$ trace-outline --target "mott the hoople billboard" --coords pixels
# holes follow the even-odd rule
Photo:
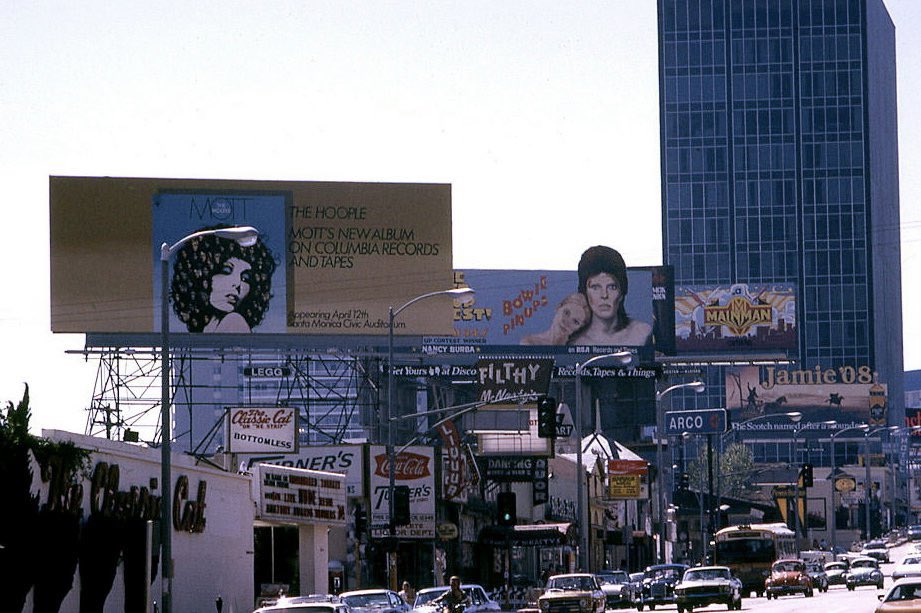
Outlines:
[[[169,260],[169,324],[173,333],[272,333],[342,335],[387,335],[389,307],[398,306],[419,295],[453,287],[450,185],[54,177],[50,181],[52,331],[58,332],[147,333],[160,330],[160,245],[172,245],[195,232],[230,226],[253,226],[260,234],[252,246],[215,236],[200,237],[176,248]],[[400,318],[395,327],[398,334],[444,334],[452,332],[450,298],[426,300],[413,307],[412,317]]]

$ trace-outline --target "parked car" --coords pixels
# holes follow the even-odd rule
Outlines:
[[[806,570],[811,579],[812,579],[813,587],[820,592],[827,592],[829,588],[829,579],[822,564],[815,562],[806,562]]]
[[[907,538],[911,541],[921,541],[921,524],[915,524],[917,525],[912,525],[907,528]]]
[[[409,613],[411,607],[395,591],[384,589],[366,589],[346,592],[340,594],[341,600],[350,607],[353,613]]]
[[[882,589],[884,584],[884,579],[883,574],[879,568],[879,564],[876,559],[867,557],[868,558],[859,558],[852,561],[845,578],[847,589],[853,591],[856,587],[868,585],[876,586],[878,589]]]
[[[802,560],[794,559],[778,560],[772,565],[770,575],[765,582],[766,596],[768,600],[784,595],[801,593],[808,597],[812,597],[814,593],[812,581],[807,572],[805,564]]]
[[[631,608],[635,607],[639,599],[639,594],[635,584],[630,581],[630,577],[625,571],[617,570],[609,570],[596,573],[597,578],[605,597],[607,609],[622,608]]]
[[[902,613],[921,612],[921,578],[915,577],[898,580],[894,583],[886,594],[880,596],[881,604],[875,609],[876,613]]]
[[[642,611],[645,605],[652,611],[657,605],[674,604],[675,600],[674,591],[674,586],[680,581],[689,566],[681,564],[661,564],[647,567],[644,573],[642,599],[637,605],[637,610]]]
[[[894,581],[902,578],[914,576],[921,576],[921,555],[917,554],[909,554],[898,564],[893,569],[891,574]]]
[[[721,566],[711,566],[709,567],[697,567],[689,569],[685,572],[680,582],[675,586],[674,590],[678,613],[683,613],[697,607],[707,606],[711,604],[725,604],[729,610],[742,610],[741,582],[733,579],[730,568]]]
[[[267,605],[257,609],[253,613],[351,613],[350,608],[336,596],[324,595],[312,595],[306,596],[281,597],[273,605]]]
[[[824,569],[829,585],[845,585],[845,576],[849,565],[845,562],[838,561],[825,564]]]
[[[470,604],[465,608],[464,613],[476,613],[497,612],[501,610],[499,603],[491,599],[483,587],[478,584],[462,584],[461,588],[470,599]],[[421,589],[417,592],[411,613],[440,613],[437,606],[431,602],[449,590],[448,586]]]
[[[538,599],[538,605],[541,613],[604,613],[605,607],[605,596],[595,576],[587,573],[552,575],[547,581],[544,592]]]
[[[861,556],[871,557],[882,563],[887,563],[890,561],[889,550],[886,542],[882,540],[874,540],[865,544],[860,553]]]

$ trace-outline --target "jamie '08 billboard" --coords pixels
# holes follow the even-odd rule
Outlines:
[[[343,335],[387,335],[388,309],[425,293],[447,289],[453,283],[450,185],[386,184],[78,177],[51,177],[50,184],[52,332],[147,333],[159,331],[161,294],[161,244],[173,245],[168,261],[169,318],[171,332],[208,333],[277,333]],[[405,334],[442,334],[452,332],[450,312],[440,300],[428,300],[413,308],[413,317],[398,321],[397,332]],[[232,226],[253,226],[259,233],[255,241],[243,242],[211,234],[181,242],[195,232]]]
[[[773,432],[789,433],[792,429],[801,429],[805,432],[837,430],[867,424],[874,426],[887,425],[887,385],[877,382],[877,374],[867,365],[848,365],[834,368],[815,367],[810,369],[800,369],[775,366],[758,367],[754,366],[726,368],[726,399],[732,426],[736,430],[766,434]],[[785,413],[798,412],[803,416],[798,424],[784,418]],[[830,421],[834,421],[835,425],[825,425]]]

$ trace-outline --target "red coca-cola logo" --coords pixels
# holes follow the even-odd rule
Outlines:
[[[404,452],[397,455],[394,471],[396,480],[409,480],[418,479],[430,476],[430,458],[426,456],[408,452]],[[376,465],[374,471],[375,475],[383,477],[389,477],[389,464],[387,454],[382,454],[375,456]]]

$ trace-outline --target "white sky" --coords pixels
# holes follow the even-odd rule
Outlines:
[[[0,4],[0,187],[5,202],[0,206],[6,290],[0,300],[0,402],[19,401],[26,381],[31,389],[34,431],[44,427],[83,432],[96,372],[95,365],[63,351],[82,348],[83,336],[50,334],[48,210],[48,175],[78,175],[452,183],[455,264],[459,268],[571,269],[586,245],[602,243],[618,247],[630,265],[661,264],[656,7],[655,0],[402,2],[302,1],[129,2],[8,0]],[[905,369],[921,369],[920,322],[911,316],[921,298],[919,284],[912,282],[921,251],[920,112],[914,98],[921,87],[921,1],[885,0],[897,28]]]

